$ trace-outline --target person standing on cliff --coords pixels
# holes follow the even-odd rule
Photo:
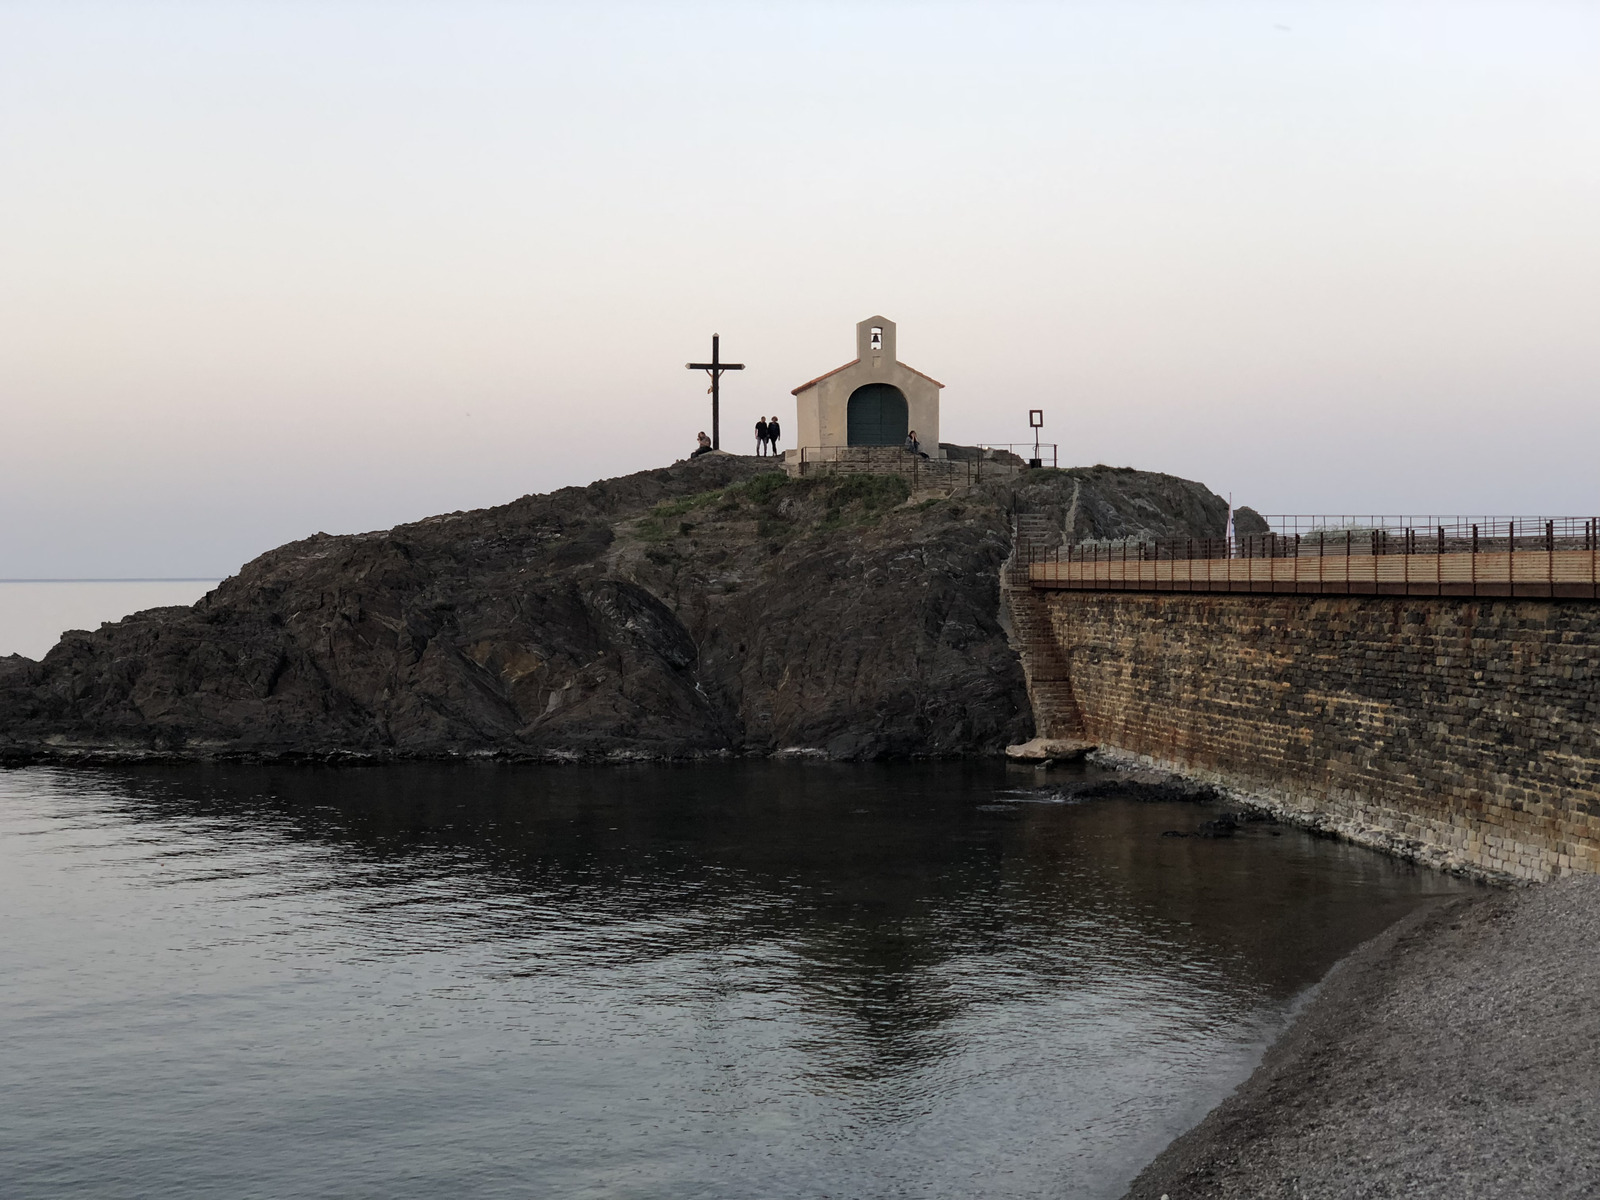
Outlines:
[[[778,444],[781,433],[778,419],[775,414],[767,423],[767,433],[772,456],[778,456]]]
[[[769,433],[769,426],[765,416],[758,418],[755,428],[755,433],[757,444],[757,458],[766,455]]]

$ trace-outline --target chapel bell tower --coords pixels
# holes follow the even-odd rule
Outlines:
[[[895,323],[881,316],[874,316],[857,323],[857,360],[876,371],[881,370],[885,361],[892,364],[897,360],[896,333]]]

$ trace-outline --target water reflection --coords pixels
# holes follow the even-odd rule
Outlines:
[[[1461,886],[1349,847],[1263,827],[1226,841],[1160,837],[1214,815],[1196,806],[1111,800],[1049,804],[1031,774],[988,764],[875,767],[750,763],[679,769],[195,767],[92,772],[16,771],[1,775],[5,903],[15,932],[0,1037],[25,1046],[26,1110],[13,1087],[0,1115],[0,1153],[26,1164],[31,1195],[123,1196],[160,1181],[163,1194],[364,1195],[1111,1195],[1173,1132],[1233,1085],[1290,1000],[1347,950],[1429,895]]]

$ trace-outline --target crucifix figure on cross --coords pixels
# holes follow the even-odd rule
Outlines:
[[[712,337],[712,354],[710,363],[687,363],[686,368],[692,370],[705,370],[711,378],[710,393],[712,397],[712,449],[720,449],[720,376],[725,371],[744,370],[744,364],[734,363],[724,363],[720,361],[720,336],[714,333]]]

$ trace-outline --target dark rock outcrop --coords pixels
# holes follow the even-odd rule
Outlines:
[[[998,574],[1011,549],[1011,508],[1018,503],[1074,510],[1074,529],[1109,538],[1128,528],[1220,533],[1220,501],[1201,486],[1165,476],[1096,470],[1032,472],[1019,487],[989,483],[947,499],[909,500],[903,479],[875,476],[790,480],[760,460],[721,455],[364,535],[317,535],[261,555],[191,608],[150,609],[93,632],[69,632],[43,660],[0,659],[0,756],[13,761],[42,757],[403,756],[499,755],[556,760],[804,751],[849,758],[992,752],[1033,732],[1022,672],[1000,623]]]
[[[1167,475],[1101,465],[1088,468],[1031,471],[1021,476],[1014,486],[1016,507],[1047,519],[1063,540],[1081,543],[1121,543],[1191,537],[1221,537],[1225,533],[1228,503],[1200,484]]]
[[[1233,511],[1233,524],[1235,537],[1243,538],[1262,536],[1271,533],[1271,527],[1264,517],[1248,506],[1240,506]]]

